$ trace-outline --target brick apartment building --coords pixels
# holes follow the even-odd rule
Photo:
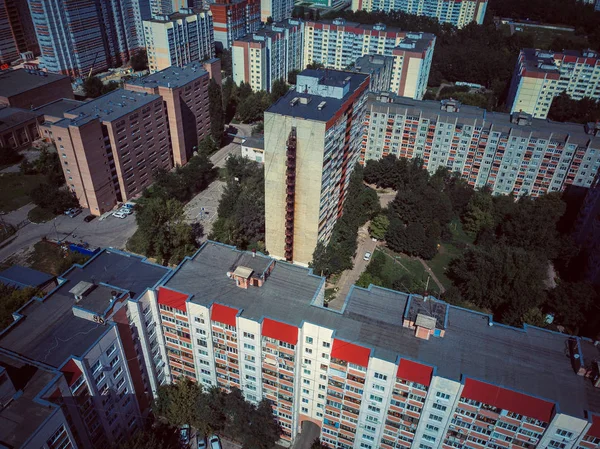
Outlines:
[[[0,71],[0,104],[17,108],[30,109],[64,98],[69,99],[73,99],[74,95],[69,77],[63,75],[23,69],[9,70]]]
[[[407,294],[378,287],[351,288],[341,312],[323,307],[325,279],[302,267],[210,241],[175,269],[153,265],[135,256],[109,250],[102,251],[82,267],[75,267],[60,278],[61,285],[42,300],[33,300],[16,313],[17,321],[0,334],[0,376],[8,376],[15,390],[1,383],[0,396],[10,398],[13,391],[23,389],[0,408],[0,439],[15,447],[38,447],[60,441],[67,447],[101,447],[140,427],[149,400],[160,384],[186,377],[208,387],[216,386],[226,391],[239,387],[247,401],[269,400],[284,432],[281,439],[289,445],[304,426],[318,426],[322,443],[340,449],[464,449],[597,449],[600,445],[600,350],[591,340],[529,326],[519,329],[495,323],[491,316],[453,306],[433,298]],[[15,372],[27,373],[34,380],[24,385]]]
[[[600,138],[597,132],[589,126],[535,119],[524,113],[506,114],[486,111],[476,107],[462,105],[455,100],[431,101],[417,101],[392,95],[369,93],[362,146],[361,163],[390,154],[409,159],[417,157],[422,159],[426,168],[433,174],[440,166],[459,173],[469,184],[478,188],[488,186],[497,194],[508,194],[537,196],[554,191],[561,191],[570,185],[589,188],[600,168]]]

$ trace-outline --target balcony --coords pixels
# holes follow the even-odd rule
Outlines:
[[[293,211],[291,212],[286,213],[286,222],[289,222],[290,221],[294,219],[294,215]],[[293,227],[293,225],[294,224],[290,223],[291,226],[289,227]],[[286,223],[286,225],[289,224],[287,223]],[[285,227],[287,228],[287,226]]]
[[[290,245],[290,249],[293,242],[293,237],[291,236],[289,236],[285,238],[286,247],[287,249],[288,245]]]
[[[286,194],[289,195],[293,195],[295,194],[295,190],[293,186],[288,186],[286,190]]]

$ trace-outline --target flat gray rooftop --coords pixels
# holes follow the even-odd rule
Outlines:
[[[350,86],[347,94],[341,99],[310,94],[306,94],[293,90],[290,91],[269,108],[265,112],[288,116],[303,118],[309,120],[326,122],[334,117],[343,104],[360,86],[368,77],[366,74],[351,72],[331,70],[313,70],[307,69],[302,71],[299,75],[314,76],[321,78],[320,84],[335,86],[339,86],[343,84],[345,79],[349,77]],[[307,104],[303,104],[299,101],[294,105],[290,104],[295,97],[308,97],[311,101]],[[325,100],[325,106],[319,111],[318,105]]]
[[[106,332],[108,327],[74,316],[71,308],[75,303],[75,297],[68,292],[81,281],[109,284],[131,292],[131,296],[135,299],[147,289],[156,285],[168,271],[167,268],[144,262],[142,258],[108,250],[104,250],[82,267],[75,267],[62,276],[66,281],[42,300],[33,300],[18,312],[25,316],[0,334],[0,347],[23,356],[55,367],[59,366],[71,356],[82,356],[98,338]]]
[[[249,137],[244,139],[242,143],[242,146],[259,149],[264,149],[264,137],[260,137],[252,136],[254,137]]]
[[[489,316],[448,305],[448,316],[444,338],[432,337],[428,340],[416,339],[414,330],[403,327],[403,315],[408,303],[417,298],[402,293],[373,286],[369,289],[354,287],[346,300],[343,313],[312,304],[325,279],[314,275],[310,270],[279,261],[262,287],[239,288],[225,274],[240,256],[240,252],[231,247],[213,242],[207,242],[192,259],[185,261],[165,285],[193,296],[192,301],[207,307],[216,302],[240,309],[242,317],[259,321],[266,317],[300,327],[305,321],[335,330],[335,337],[371,348],[373,356],[393,362],[397,361],[398,356],[410,358],[435,367],[437,375],[457,381],[467,376],[559,403],[560,411],[583,418],[585,409],[600,413],[600,390],[594,388],[590,381],[575,374],[565,351],[569,336],[530,327],[518,329],[492,323]]]
[[[178,88],[186,85],[191,82],[193,82],[204,76],[208,76],[208,73],[200,62],[194,62],[182,67],[172,66],[155,73],[149,75],[145,77],[129,81],[125,84],[154,88],[157,87]]]
[[[3,447],[18,448],[22,446],[45,420],[56,411],[58,407],[43,404],[35,399],[54,377],[55,373],[32,366],[0,352],[0,372],[4,369],[13,383],[17,391],[22,389],[22,393],[6,406],[0,408],[0,443]]]
[[[44,116],[48,116],[58,118],[63,118],[65,112],[69,111],[78,107],[84,104],[84,102],[75,100],[67,99],[60,99],[34,109],[34,111],[43,114]]]
[[[46,76],[42,76],[37,74],[33,74],[24,69],[18,69],[16,70],[6,70],[0,72],[0,97],[11,97],[33,89],[47,85],[63,79],[70,79],[67,76],[53,73],[46,73]]]
[[[369,93],[367,101],[368,107],[372,106],[371,110],[375,112],[387,112],[391,110],[401,111],[405,114],[414,115],[421,115],[430,119],[438,119],[448,122],[453,122],[473,126],[482,126],[486,129],[493,125],[494,131],[506,132],[510,131],[517,136],[530,136],[547,139],[552,135],[555,140],[564,141],[567,137],[578,144],[585,145],[589,142],[591,147],[600,148],[600,138],[586,134],[583,124],[564,122],[554,122],[550,120],[538,119],[532,119],[531,125],[518,125],[510,122],[511,114],[498,112],[490,112],[474,106],[461,105],[459,112],[449,112],[442,110],[440,102],[432,100],[416,100],[387,93]],[[385,98],[385,101],[380,101],[379,98]]]
[[[94,119],[108,122],[116,120],[133,112],[140,108],[162,98],[158,95],[129,91],[122,89],[117,89],[88,102],[86,102],[75,108],[68,111],[68,118],[58,122],[64,126],[80,126]]]
[[[24,109],[9,107],[0,108],[0,132],[4,131],[41,116],[41,114],[36,112]]]

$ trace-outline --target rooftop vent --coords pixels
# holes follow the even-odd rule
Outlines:
[[[74,295],[76,302],[80,302],[89,292],[95,288],[95,285],[92,283],[84,281],[81,281],[73,287],[69,292]]]
[[[532,115],[524,112],[521,110],[517,113],[513,113],[511,116],[511,123],[521,126],[526,126],[531,125],[532,121]]]
[[[307,96],[303,96],[302,98],[301,96],[299,100],[301,104],[305,105],[309,104],[312,100],[312,98]]]
[[[341,26],[345,25],[346,21],[345,19],[341,18],[337,18],[333,20],[333,24],[336,25]]]
[[[294,97],[290,102],[290,106],[294,106],[298,103],[299,99],[298,97]]]
[[[322,103],[321,101],[317,107],[318,110],[322,110],[326,105],[326,101],[322,101]]]
[[[442,100],[441,103],[441,109],[447,112],[459,112],[462,104],[457,100],[450,98],[451,99]]]
[[[373,27],[374,30],[380,31],[384,31],[386,29],[386,25],[383,23],[376,23]]]

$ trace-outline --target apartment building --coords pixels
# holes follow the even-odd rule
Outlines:
[[[420,157],[431,174],[441,167],[457,172],[471,185],[480,188],[488,185],[497,194],[508,194],[537,196],[554,191],[561,191],[570,185],[589,188],[600,168],[600,138],[591,133],[582,125],[552,122],[533,118],[529,115],[521,113],[508,114],[488,112],[479,108],[462,105],[455,100],[431,101],[416,101],[389,95],[371,93],[367,102],[366,127],[362,145],[361,163],[391,154],[404,158]]]
[[[335,221],[341,216],[351,173],[359,159],[366,97],[370,78],[365,74],[327,70],[305,70],[297,76],[296,90],[289,92],[265,112],[264,148],[265,152],[265,185],[266,247],[272,256],[301,264],[309,264],[318,241],[328,243]]]
[[[287,81],[288,74],[293,70],[300,70],[304,68],[303,61],[303,51],[304,23],[300,20],[289,19],[284,21],[271,24],[253,33],[234,41],[232,47],[233,80],[238,84],[244,82],[250,85],[254,91],[264,90],[270,92],[273,84],[277,80],[282,79]]]
[[[133,54],[144,46],[143,33],[140,9],[135,0],[98,0],[98,2],[78,2],[63,0],[28,0],[34,26],[41,53],[41,67],[50,72],[66,74],[75,77],[86,77],[90,71],[94,73],[105,71],[110,67],[118,67],[129,60]]]
[[[23,448],[105,448],[121,442],[144,426],[152,396],[163,378],[156,376],[155,371],[161,364],[150,361],[159,349],[156,323],[141,299],[145,292],[159,283],[168,272],[168,268],[149,263],[137,256],[110,250],[99,253],[82,266],[76,265],[59,277],[59,285],[43,298],[34,298],[13,314],[15,321],[0,333],[0,440],[6,447]]]
[[[170,15],[156,16],[152,19],[143,22],[149,70],[151,74],[171,66],[183,66],[190,63],[213,58],[215,55],[213,22],[210,10],[186,8]]]
[[[346,449],[407,448],[436,449],[466,448],[518,449],[525,448],[597,449],[600,439],[598,372],[599,349],[592,341],[529,326],[519,329],[495,323],[491,316],[453,306],[433,298],[407,294],[378,287],[352,287],[341,312],[323,307],[325,280],[303,267],[209,241],[165,278],[163,283],[143,295],[162,344],[158,371],[169,383],[184,376],[209,387],[239,388],[249,402],[268,399],[283,430],[282,440],[291,442],[302,428],[318,425],[321,441],[329,446]]]
[[[160,96],[163,102],[167,118],[167,131],[170,137],[174,164],[180,166],[185,165],[196,150],[199,142],[210,134],[210,116],[208,90],[209,80],[209,73],[203,68],[203,64],[196,62],[182,67],[171,67],[143,78],[130,81],[124,85],[125,90]]]
[[[21,53],[30,51],[36,54],[40,53],[28,6],[26,1],[10,0],[0,0],[0,62],[5,63],[10,63],[18,59]]]
[[[409,14],[432,17],[443,23],[449,23],[459,28],[461,28],[472,22],[482,25],[487,7],[487,0],[352,0],[351,10],[356,11],[363,10],[368,12],[379,11],[401,11]]]
[[[310,21],[305,22],[304,63],[321,63],[327,68],[342,70],[353,65],[358,58],[367,55],[380,55],[394,57],[394,62],[392,72],[391,91],[399,95],[419,99],[423,97],[426,90],[436,37],[431,33],[410,32],[388,27],[384,24],[364,25],[339,18],[314,22]]]
[[[234,41],[259,29],[261,25],[260,6],[260,0],[218,0],[210,5],[210,9],[213,15],[214,31],[214,36],[216,44],[221,46],[221,48],[230,49]]]
[[[110,210],[119,202],[126,201],[139,194],[152,182],[152,173],[159,168],[169,169],[173,167],[167,110],[162,98],[158,95],[118,89],[64,113],[64,119],[46,125],[53,136],[61,162],[67,185],[76,195],[82,207],[89,208],[91,214],[100,215]]]
[[[512,78],[507,102],[511,107],[511,112],[517,112],[522,111],[532,115],[536,118],[546,118],[548,114],[553,98],[565,91],[572,99],[579,100],[585,97],[600,99],[600,58],[597,52],[591,50],[579,51],[567,50],[556,52],[533,49],[522,49],[519,55]]]
[[[270,20],[276,21],[282,21],[291,18],[294,7],[294,0],[260,0],[261,14],[261,22],[266,23]]]
[[[370,78],[370,83],[369,90],[375,92],[383,92],[390,91],[392,83],[394,60],[394,58],[390,56],[374,55],[366,55],[357,59],[354,65],[354,70],[360,73],[368,74]]]
[[[175,13],[182,8],[186,8],[195,6],[196,1],[192,0],[149,0],[150,12],[152,17],[168,15]]]
[[[31,109],[62,98],[73,99],[74,95],[69,77],[63,75],[31,70],[21,69],[15,70],[5,70],[0,72],[0,105],[26,109]]]

